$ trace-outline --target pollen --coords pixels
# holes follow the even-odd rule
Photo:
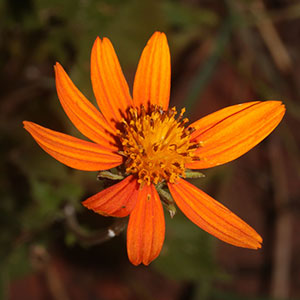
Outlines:
[[[196,149],[201,145],[197,143],[190,142],[190,136],[194,129],[190,127],[187,127],[188,119],[182,117],[186,109],[182,109],[178,117],[176,119],[177,111],[174,107],[165,111],[160,106],[152,105],[147,112],[143,106],[139,109],[135,108],[131,108],[127,111],[127,115],[122,121],[121,125],[122,129],[117,132],[120,139],[123,149],[120,153],[125,156],[125,163],[126,173],[136,175],[141,186],[145,184],[149,185],[152,183],[156,184],[163,181],[174,183],[178,177],[185,177],[185,164],[199,159],[195,154]]]

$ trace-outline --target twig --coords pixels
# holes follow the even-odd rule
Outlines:
[[[282,158],[284,156],[280,147],[279,141],[273,138],[269,148],[269,153],[271,161],[272,174],[274,185],[274,191],[277,216],[276,230],[274,246],[275,250],[273,260],[273,271],[271,281],[271,294],[274,299],[289,299],[290,281],[291,255],[292,247],[292,220],[291,211],[287,209],[289,202],[289,195],[287,183],[287,178],[285,172],[285,167]]]
[[[58,271],[53,264],[53,261],[45,248],[39,245],[34,245],[31,249],[31,258],[33,266],[37,269],[42,272],[46,279],[47,284],[52,297],[55,300],[69,300],[69,298],[64,286],[65,286]]]
[[[252,14],[261,14],[265,15],[265,18],[256,23],[256,25],[262,37],[262,38],[270,52],[276,65],[281,72],[286,73],[290,72],[292,69],[292,61],[289,54],[280,37],[275,27],[270,19],[265,12],[265,8],[263,2],[260,0],[254,2],[252,9]]]
[[[123,232],[126,227],[127,222],[127,218],[117,218],[115,222],[105,230],[100,231],[91,233],[88,232],[81,227],[77,220],[74,207],[70,204],[67,204],[64,209],[64,213],[67,225],[70,230],[79,240],[81,242],[87,245],[91,245],[100,244],[105,242],[109,240]]]
[[[296,19],[300,18],[300,3],[294,3],[296,4],[292,4],[285,8],[283,8],[278,11],[279,10],[274,11],[270,10],[268,13],[268,15],[272,21],[274,23],[281,22],[283,21]],[[263,19],[266,17],[265,12],[261,12],[261,13],[256,14],[256,19],[258,20]]]

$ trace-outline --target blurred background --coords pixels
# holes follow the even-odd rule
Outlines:
[[[0,0],[0,193],[0,299],[27,299],[66,300],[70,299],[131,300],[206,299],[235,300],[300,299],[300,130],[300,2],[295,0],[160,0]],[[61,63],[79,89],[95,104],[89,76],[90,51],[96,36],[108,36],[113,43],[128,81],[131,87],[140,54],[148,39],[156,29],[167,33],[172,59],[172,79],[171,106],[187,107],[187,115],[192,121],[226,106],[253,100],[283,100],[288,110],[284,119],[272,135],[244,156],[231,163],[204,171],[206,177],[191,181],[196,185],[228,207],[257,230],[264,238],[263,249],[256,251],[238,248],[223,243],[199,229],[178,212],[172,220],[166,212],[166,239],[160,257],[148,267],[131,265],[127,258],[124,232],[110,241],[99,243],[108,227],[116,225],[114,220],[94,214],[81,206],[81,201],[102,189],[106,182],[96,180],[97,173],[73,170],[59,163],[41,150],[22,126],[22,120],[29,120],[58,131],[80,136],[65,115],[56,96],[53,67],[56,61]]]

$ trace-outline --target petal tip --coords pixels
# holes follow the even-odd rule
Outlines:
[[[164,32],[156,31],[155,31],[151,37],[150,36],[149,42],[155,40],[153,39],[157,39],[157,43],[158,42],[166,41],[167,39],[167,38]]]
[[[154,32],[151,37],[156,36],[157,34],[157,36],[161,34],[161,32],[157,30],[157,31]],[[150,39],[151,39],[151,38],[150,37]]]
[[[55,62],[57,63],[54,65],[55,77],[56,81],[57,80],[59,76],[63,75],[65,72],[64,68],[62,66],[59,62]]]
[[[165,33],[158,30],[153,33],[152,37],[156,35],[159,36],[166,36]]]
[[[259,235],[259,239],[256,240],[255,242],[256,242],[254,246],[252,248],[255,250],[261,249],[262,247],[262,239]]]
[[[23,121],[22,124],[23,124],[23,128],[28,131],[28,121]]]
[[[54,66],[53,66],[55,71],[55,75],[58,70],[63,70],[63,69],[62,65],[58,62],[56,62]]]
[[[109,38],[105,37],[103,37],[102,40],[103,43],[111,43]]]
[[[249,226],[248,228],[250,228],[250,233],[249,231],[247,232],[245,231],[244,233],[247,238],[243,238],[242,243],[245,245],[239,245],[242,247],[255,250],[262,248],[263,239],[262,238],[254,229]]]
[[[96,47],[99,47],[97,46],[101,45],[102,41],[100,37],[98,36],[97,36],[94,42],[92,50]]]
[[[254,250],[258,250],[262,248],[262,244],[258,243],[257,244],[249,246],[248,248]]]
[[[287,111],[286,110],[286,107],[284,103],[280,102],[280,106],[283,112]]]
[[[262,244],[259,244],[256,249],[257,250],[261,249],[262,248]]]
[[[277,107],[281,109],[284,109],[285,111],[285,103],[284,105],[283,101],[279,100],[269,100],[267,101],[263,101],[263,105],[264,104],[267,106],[273,106],[274,108]]]
[[[157,258],[157,256],[149,259],[150,260],[146,260],[142,258],[133,258],[129,256],[128,257],[129,261],[135,266],[138,266],[142,264],[145,266],[148,266],[153,260]]]
[[[128,256],[129,261],[136,267],[140,265],[142,262],[140,260],[136,260]]]
[[[31,127],[32,122],[28,121],[24,121],[22,122],[23,124],[24,130],[25,128],[28,132],[29,130],[30,125]]]

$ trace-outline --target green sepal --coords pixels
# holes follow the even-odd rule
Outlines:
[[[124,176],[120,174],[116,174],[111,172],[107,170],[103,171],[99,171],[98,176],[97,174],[97,179],[106,178],[106,179],[115,180],[120,180],[124,179]]]
[[[160,196],[162,200],[163,205],[166,207],[169,213],[171,218],[173,218],[176,213],[176,207],[173,199],[169,191],[167,191],[163,189],[164,183],[160,183],[156,185],[156,189]]]
[[[185,178],[201,178],[205,177],[205,174],[202,173],[198,171],[194,171],[187,169],[185,171]]]

